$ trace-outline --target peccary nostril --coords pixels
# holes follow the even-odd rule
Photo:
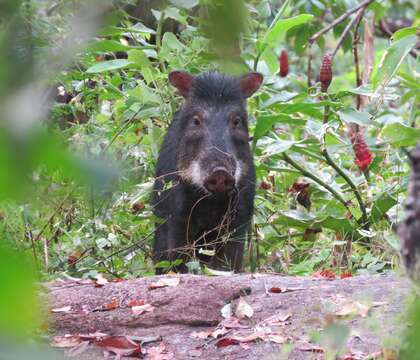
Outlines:
[[[204,185],[207,190],[211,192],[217,192],[221,193],[228,192],[232,190],[235,184],[235,180],[227,171],[223,170],[217,170],[210,175],[205,182]]]

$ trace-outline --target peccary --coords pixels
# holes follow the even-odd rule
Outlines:
[[[253,72],[239,77],[233,77],[216,72],[209,72],[194,76],[186,72],[176,71],[169,74],[169,81],[185,99],[181,109],[176,113],[163,142],[157,163],[153,202],[155,215],[163,220],[155,225],[154,262],[166,260],[171,261],[181,259],[182,263],[176,267],[175,271],[184,272],[188,270],[186,264],[189,259],[194,258],[214,269],[241,271],[245,238],[253,212],[253,203],[255,191],[255,171],[249,141],[246,101],[261,85],[263,78],[261,74]],[[155,272],[162,273],[162,269],[158,267]]]

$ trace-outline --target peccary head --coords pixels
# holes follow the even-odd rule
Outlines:
[[[249,145],[249,138],[246,105],[246,99],[254,93],[261,85],[263,78],[260,73],[249,73],[238,78],[215,72],[206,73],[196,76],[180,71],[175,71],[169,74],[169,82],[177,88],[181,95],[185,98],[185,102],[180,111],[176,121],[179,121],[179,132],[177,160],[177,168],[183,180],[209,193],[228,193],[240,185],[241,181],[253,163]]]

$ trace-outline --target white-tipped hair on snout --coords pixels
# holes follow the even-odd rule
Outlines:
[[[200,167],[199,161],[193,161],[187,169],[185,169],[182,173],[182,177],[187,181],[194,185],[198,186],[199,187],[204,187],[204,178],[203,173]]]
[[[241,163],[240,161],[236,161],[236,167],[234,176],[235,180],[235,186],[238,186],[240,180],[242,176],[242,168]]]

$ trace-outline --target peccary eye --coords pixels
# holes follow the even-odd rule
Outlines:
[[[233,127],[234,125],[235,127],[239,125],[241,122],[241,117],[237,115],[238,116],[234,116],[232,120]]]
[[[200,117],[198,115],[194,115],[193,118],[193,122],[196,126],[200,126],[202,122]]]

